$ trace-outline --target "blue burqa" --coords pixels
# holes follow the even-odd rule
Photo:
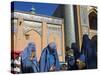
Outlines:
[[[83,36],[83,41],[81,51],[81,53],[85,55],[85,59],[86,67],[87,69],[91,69],[92,67],[92,60],[93,48],[92,50],[90,40],[87,34],[86,34],[84,35]]]
[[[38,72],[39,70],[38,64],[37,61],[36,55],[34,56],[32,60],[30,60],[30,57],[33,50],[35,52],[36,51],[35,44],[31,42],[31,43],[28,44],[28,45],[21,54],[21,65],[22,73],[29,73]]]
[[[45,48],[44,48],[41,54],[40,61],[40,72],[46,72],[50,71],[50,69],[53,65],[55,68],[54,72],[55,71],[59,71],[60,70],[60,66],[57,52],[56,45],[55,43],[51,43]]]

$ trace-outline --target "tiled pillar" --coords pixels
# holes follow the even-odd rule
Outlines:
[[[62,59],[63,57],[63,61],[65,61],[65,42],[64,38],[65,40],[64,35],[64,24],[62,24],[62,50],[63,54]]]
[[[42,49],[46,47],[47,45],[47,35],[48,29],[47,24],[43,19],[42,24]]]
[[[80,49],[81,51],[82,39],[82,29],[80,16],[80,5],[77,5],[76,12],[77,10],[77,30],[78,28],[77,32],[78,30],[77,35],[78,33],[77,37],[78,35],[78,40],[77,41]]]
[[[23,18],[19,17],[17,23],[17,32],[16,41],[17,39],[16,44],[16,51],[18,52],[22,51],[23,47],[22,49],[23,41]]]

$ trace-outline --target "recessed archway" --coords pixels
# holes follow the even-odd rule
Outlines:
[[[92,9],[91,12],[90,11],[88,16],[89,18],[89,23],[90,29],[95,30],[97,30],[97,11],[94,9]]]

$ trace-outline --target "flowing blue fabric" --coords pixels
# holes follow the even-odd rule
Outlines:
[[[55,66],[55,70],[58,71],[60,70],[60,66],[57,52],[56,45],[55,43],[51,43],[45,48],[44,48],[41,54],[40,61],[40,72],[46,72],[50,71],[51,66],[54,65]]]
[[[91,65],[92,60],[91,56],[92,58],[92,54],[93,50],[92,51],[90,40],[87,34],[86,34],[82,36],[84,37],[83,38],[82,49],[81,47],[82,54],[86,55],[85,56],[86,62],[85,60],[87,68],[88,69],[93,68],[91,67],[92,63]]]
[[[21,56],[21,60],[22,64],[20,65],[22,65],[22,69],[24,73],[34,72],[38,72],[39,70],[39,69],[36,56],[32,59],[34,60],[30,60],[30,56],[33,50],[35,52],[36,51],[35,44],[31,42],[31,43],[28,44],[28,45],[22,53]],[[29,66],[31,68],[29,72]]]

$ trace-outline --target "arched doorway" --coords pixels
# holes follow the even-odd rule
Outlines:
[[[97,30],[97,15],[96,10],[94,10],[90,12],[89,15],[89,21],[90,29]]]
[[[97,13],[96,9],[92,8],[89,13],[88,18],[89,16],[89,29],[90,27],[89,34],[90,39],[91,38],[96,35],[97,35]]]

